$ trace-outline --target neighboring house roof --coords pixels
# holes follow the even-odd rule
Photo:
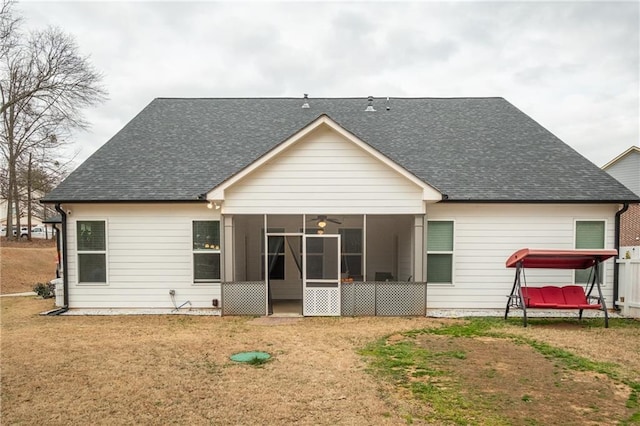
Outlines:
[[[636,146],[632,146],[626,150],[607,163],[601,168],[605,170],[609,168],[617,163],[632,153],[636,153],[640,154],[640,148]]]
[[[503,98],[392,98],[388,101],[377,97],[373,104],[377,112],[365,112],[368,100],[361,98],[309,98],[310,108],[302,108],[303,100],[298,98],[169,99],[158,97],[45,198],[49,202],[168,201],[191,201],[196,200],[260,158],[322,115],[326,115],[342,127],[426,183],[438,189],[448,201],[541,202],[613,202],[638,200],[637,196]]]
[[[612,176],[640,197],[640,149],[636,146],[632,146],[603,166],[602,169]]]

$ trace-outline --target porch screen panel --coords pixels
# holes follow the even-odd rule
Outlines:
[[[576,224],[575,247],[577,249],[604,249],[605,221],[577,221]],[[591,273],[591,269],[586,269],[582,270],[575,270],[575,284],[585,284],[588,280]],[[603,266],[601,266],[599,270],[599,276],[602,283]]]
[[[343,273],[346,273],[350,276],[362,277],[362,264],[363,242],[363,236],[362,229],[356,228],[350,229],[342,229],[338,229],[341,236],[341,269]]]
[[[432,283],[452,283],[453,257],[453,221],[428,221],[427,226],[427,282]]]
[[[274,280],[285,280],[285,236],[268,236],[268,257],[269,279]],[[264,229],[262,229],[261,258],[261,279],[264,279]],[[284,233],[284,228],[268,228],[267,233]]]

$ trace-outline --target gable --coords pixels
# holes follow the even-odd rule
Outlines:
[[[224,200],[223,211],[228,214],[251,213],[280,213],[315,214],[325,212],[336,214],[419,214],[424,213],[424,201],[433,202],[441,200],[441,193],[422,182],[382,155],[347,133],[326,116],[319,119],[232,179],[207,193],[207,199]]]
[[[636,147],[632,147],[603,167],[604,170],[635,193],[640,195],[640,149]]]

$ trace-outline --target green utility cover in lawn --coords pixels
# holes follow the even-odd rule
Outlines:
[[[243,362],[247,363],[256,360],[261,360],[265,361],[269,359],[271,355],[265,352],[254,351],[250,352],[243,352],[237,353],[231,356],[230,359],[237,362]]]

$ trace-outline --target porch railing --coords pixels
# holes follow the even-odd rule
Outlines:
[[[346,316],[422,316],[426,315],[427,284],[423,282],[382,282],[368,281],[362,282],[343,283],[341,287],[341,315]],[[223,282],[221,286],[222,290],[222,315],[266,315],[266,290],[264,281],[250,281],[248,282]]]
[[[221,288],[222,294],[222,315],[266,315],[266,287],[264,281],[244,281],[242,282],[222,282]]]
[[[426,316],[426,303],[427,287],[425,282],[392,282],[368,281],[362,282],[344,283],[341,288],[341,308],[343,316]]]
[[[616,303],[621,309],[622,315],[626,317],[640,318],[640,259],[618,259],[617,262],[619,269],[619,284],[618,299]]]

